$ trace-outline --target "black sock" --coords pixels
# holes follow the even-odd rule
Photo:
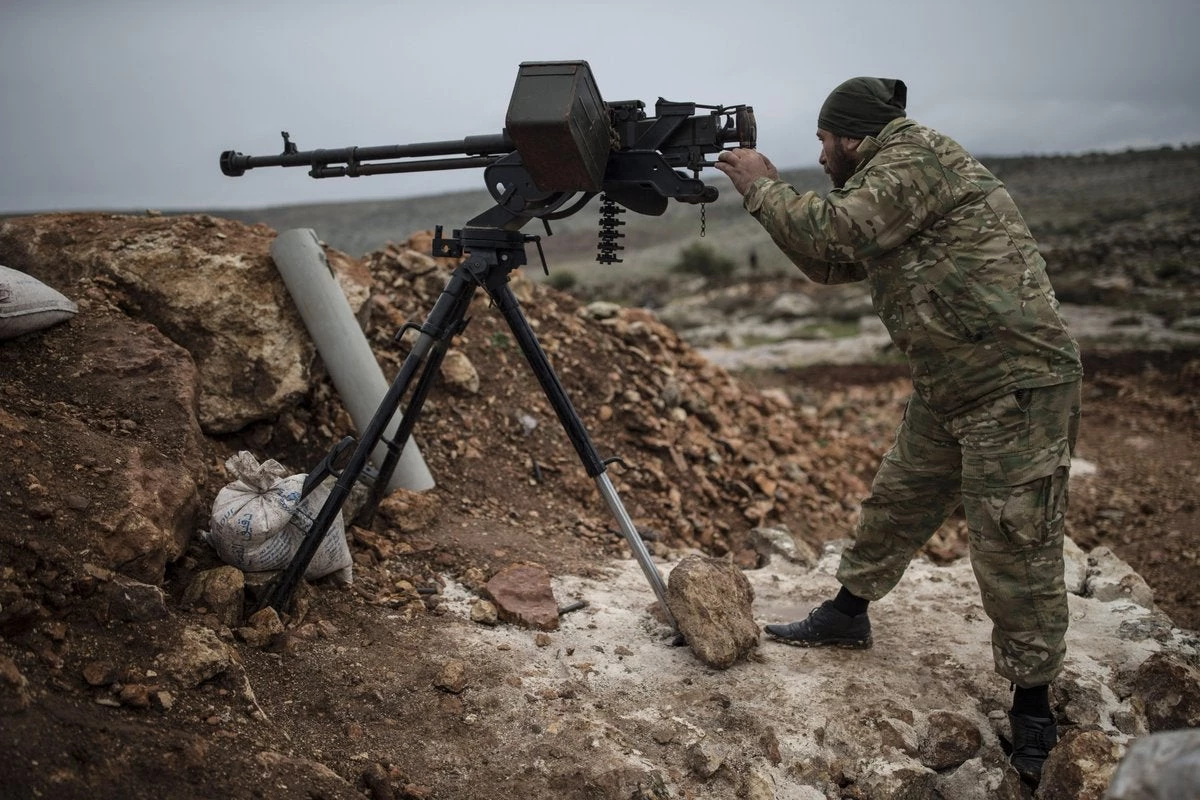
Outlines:
[[[869,601],[852,593],[843,586],[833,601],[833,604],[836,609],[849,616],[857,616],[867,612]]]
[[[1048,718],[1052,717],[1048,694],[1048,685],[1041,685],[1026,688],[1017,686],[1014,692],[1012,710],[1013,712],[1035,717]]]

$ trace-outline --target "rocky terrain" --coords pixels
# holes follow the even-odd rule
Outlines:
[[[707,666],[676,638],[498,313],[479,296],[414,432],[437,488],[389,495],[369,522],[346,511],[354,580],[303,583],[293,608],[253,612],[265,578],[224,565],[202,538],[216,494],[230,479],[225,460],[243,450],[304,473],[353,426],[268,256],[274,230],[211,216],[73,214],[16,218],[0,223],[0,263],[39,278],[79,304],[70,322],[0,343],[0,509],[0,738],[8,755],[0,768],[6,798],[462,798],[1019,798],[1033,795],[1006,765],[1008,686],[991,672],[988,628],[964,551],[961,520],[950,520],[888,599],[873,606],[877,646],[868,652],[800,651],[766,642],[728,670]],[[608,472],[665,576],[692,553],[730,560],[747,577],[760,623],[798,617],[836,588],[832,572],[877,462],[889,444],[909,387],[902,367],[870,338],[848,363],[754,351],[797,339],[830,345],[820,327],[859,318],[860,298],[823,296],[795,279],[764,278],[677,294],[655,312],[563,293],[516,275],[512,286],[602,455],[622,457]],[[1168,270],[1133,244],[1099,246],[1072,229],[1047,246],[1082,255],[1061,278],[1086,330],[1086,416],[1072,481],[1068,570],[1072,617],[1067,668],[1052,693],[1063,731],[1037,798],[1101,797],[1133,744],[1200,725],[1200,602],[1194,580],[1200,542],[1196,503],[1200,351],[1193,337],[1197,227],[1175,217],[1157,240],[1152,212],[1126,224],[1119,242],[1151,241],[1177,255]],[[389,379],[412,344],[394,333],[428,313],[454,263],[431,257],[427,232],[356,258],[329,249],[329,261]],[[763,329],[792,326],[778,341],[734,341],[705,333],[758,315]],[[1095,309],[1101,297],[1127,299],[1115,318]],[[683,320],[705,306],[730,316]],[[1136,269],[1117,271],[1123,249]]]

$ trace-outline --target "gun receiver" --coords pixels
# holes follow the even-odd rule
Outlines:
[[[603,102],[586,61],[526,62],[520,65],[502,133],[440,142],[300,151],[285,131],[283,153],[254,157],[230,150],[221,153],[220,168],[226,176],[240,176],[250,169],[273,166],[307,167],[312,178],[344,177],[484,167],[486,185],[498,208],[482,216],[473,223],[515,230],[532,218],[558,219],[580,210],[596,193],[637,213],[659,215],[665,211],[669,198],[694,203],[713,202],[719,193],[699,179],[700,170],[713,164],[708,158],[729,146],[754,147],[756,132],[753,110],[749,105],[710,106],[659,99],[650,118],[642,101]],[[563,211],[567,202],[580,192],[586,196]]]

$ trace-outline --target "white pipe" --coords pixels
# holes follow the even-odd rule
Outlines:
[[[270,253],[292,297],[341,398],[360,436],[371,420],[389,387],[345,296],[337,282],[315,232],[310,229],[292,229],[279,234],[270,247]],[[431,490],[435,484],[414,440],[411,436],[402,453],[388,486],[387,491],[402,488],[417,491]],[[381,442],[372,452],[371,460],[378,468],[386,455],[386,446]],[[384,439],[392,439],[402,418],[398,411],[385,430]]]

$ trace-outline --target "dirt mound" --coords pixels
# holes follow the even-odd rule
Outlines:
[[[864,487],[859,477],[873,454],[852,434],[833,438],[813,414],[797,413],[786,393],[756,391],[703,360],[672,331],[648,312],[600,303],[582,306],[570,296],[517,276],[511,285],[602,456],[620,456],[625,464],[611,469],[639,527],[668,545],[701,547],[720,555],[745,550],[745,532],[755,525],[784,524],[814,543],[846,527]],[[608,526],[583,510],[602,506],[501,317],[478,296],[468,329],[454,341],[479,376],[478,389],[450,385],[437,394],[417,431],[429,459],[444,464],[439,479],[471,499],[473,485],[498,498],[530,493],[531,480],[547,498],[580,501],[584,527]],[[426,235],[370,256],[367,263],[378,285],[390,287],[375,308],[370,328],[388,374],[394,374],[403,353],[388,344],[404,321],[422,319],[446,281],[446,264],[415,274],[412,266],[429,247]]]

